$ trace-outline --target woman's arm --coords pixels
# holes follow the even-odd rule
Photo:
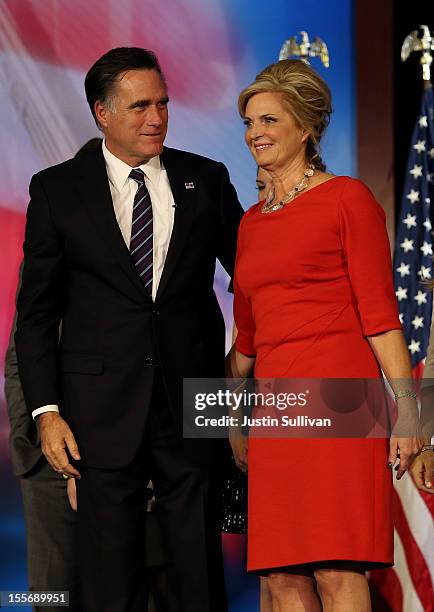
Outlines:
[[[248,377],[253,370],[255,359],[244,355],[235,349],[235,342],[237,335],[237,329],[234,324],[233,333],[233,345],[226,358],[226,379],[244,379]],[[244,435],[240,426],[239,427],[229,427],[229,439],[236,464],[241,471],[247,472],[248,461],[247,457],[248,453],[248,438]],[[239,419],[243,419],[239,408],[238,413]]]
[[[393,431],[390,442],[389,464],[394,465],[399,455],[400,461],[396,478],[400,479],[423,447],[424,443],[430,443],[423,439],[419,423],[419,416],[417,403],[413,385],[410,358],[403,334],[401,330],[396,329],[367,338],[395,395],[398,409],[398,418]],[[408,392],[409,396],[402,395]]]
[[[242,379],[247,377],[251,374],[255,362],[255,358],[246,356],[239,352],[233,344],[226,358],[226,377],[231,378]]]

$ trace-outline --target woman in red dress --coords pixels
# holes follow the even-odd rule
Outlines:
[[[246,142],[259,167],[269,172],[274,186],[267,199],[248,209],[240,225],[234,291],[234,309],[238,336],[228,358],[230,374],[236,377],[246,376],[254,365],[255,378],[380,378],[380,365],[396,393],[398,406],[403,403],[415,417],[416,405],[412,390],[410,361],[398,316],[392,281],[390,252],[383,211],[368,189],[358,180],[326,173],[317,148],[331,113],[330,91],[313,68],[298,60],[285,60],[269,66],[240,95],[239,108],[246,127]],[[391,439],[345,438],[250,439],[248,450],[249,497],[248,570],[268,577],[274,611],[299,611],[367,612],[371,608],[365,570],[393,565],[393,531],[391,515],[392,467],[401,453],[397,477],[401,478],[422,445],[416,425],[406,439],[393,434]],[[247,467],[247,449],[237,430],[231,430],[231,442],[238,466]],[[398,390],[392,379],[408,379],[408,388]]]

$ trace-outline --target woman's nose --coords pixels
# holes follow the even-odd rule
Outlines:
[[[261,124],[255,123],[256,124],[252,124],[249,130],[249,135],[252,140],[256,139],[261,136],[263,132]]]

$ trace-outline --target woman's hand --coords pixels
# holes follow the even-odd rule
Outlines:
[[[235,427],[229,429],[229,440],[233,453],[236,465],[242,472],[247,473],[248,465],[248,439],[242,432],[239,428]]]
[[[398,411],[398,417],[393,429],[390,440],[389,463],[389,467],[394,466],[399,456],[399,464],[397,467],[397,480],[401,479],[404,474],[410,467],[423,447],[425,443],[420,426],[418,409],[415,399],[411,397],[405,397],[397,399]]]
[[[72,510],[77,511],[77,500],[76,485],[75,478],[71,477],[67,479],[67,493],[70,505],[72,509]]]
[[[423,446],[423,440],[422,440],[416,436],[411,438],[404,438],[392,435],[390,439],[389,467],[394,467],[399,455],[399,463],[397,467],[397,480],[401,479],[404,474],[409,468],[418,455]]]

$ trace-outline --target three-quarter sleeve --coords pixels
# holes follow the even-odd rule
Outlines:
[[[239,262],[242,256],[242,243],[243,221],[242,221],[239,228],[235,268],[235,272],[233,281],[234,297],[234,319],[238,332],[235,343],[236,350],[248,357],[253,357],[257,354],[254,345],[255,324],[252,312],[251,301],[243,292],[238,281]]]
[[[385,221],[385,213],[366,186],[358,180],[350,179],[345,185],[342,193],[340,205],[340,232],[350,280],[357,304],[364,335],[370,336],[401,328],[393,282],[390,248]]]
[[[234,316],[235,322],[238,332],[235,343],[235,346],[238,351],[248,357],[254,357],[256,354],[254,343],[255,324],[253,319],[250,300],[244,296],[237,282],[236,274],[235,272],[234,285]]]

